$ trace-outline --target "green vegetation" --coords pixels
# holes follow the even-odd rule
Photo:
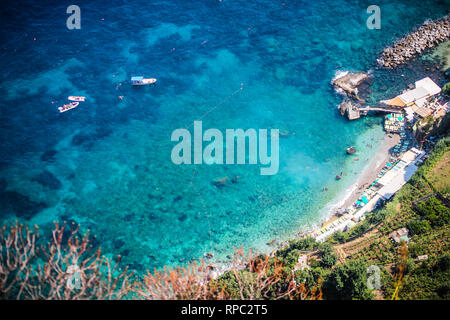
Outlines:
[[[351,299],[366,300],[373,299],[373,295],[367,286],[367,263],[359,260],[354,260],[338,266],[328,275],[323,287],[324,296],[326,299],[343,300],[353,300]]]
[[[270,255],[253,256],[244,254],[243,249],[237,250],[231,270],[212,280],[209,276],[210,266],[191,264],[185,268],[166,269],[145,275],[141,280],[127,270],[120,271],[118,261],[113,261],[98,254],[88,253],[88,236],[78,237],[76,233],[78,229],[72,231],[70,239],[63,239],[64,227],[55,226],[53,242],[44,248],[35,241],[37,232],[15,225],[8,231],[5,226],[0,233],[0,279],[0,298],[29,299],[52,299],[65,294],[64,298],[92,298],[119,299],[130,296],[146,299],[358,299],[450,299],[450,210],[448,206],[448,176],[439,172],[450,172],[450,137],[438,141],[429,157],[405,186],[383,207],[367,215],[365,219],[347,232],[337,232],[324,243],[317,243],[314,238],[307,237],[289,242],[287,246]],[[88,278],[87,284],[92,283],[96,285],[74,297],[74,293],[63,289],[68,277],[68,266],[75,253],[76,260],[81,260],[82,271]],[[368,266],[379,266],[381,273],[381,286],[377,291],[368,289]],[[403,226],[409,230],[409,243],[391,241],[391,234]],[[39,273],[32,263],[40,264],[44,263],[49,273]],[[37,254],[45,251],[58,253],[58,260],[49,254],[42,256]],[[35,262],[26,264],[22,267],[24,259]],[[19,287],[27,288],[23,292]],[[42,260],[46,256],[50,259]]]
[[[431,186],[448,199],[450,195],[450,172],[447,165],[450,161],[450,151],[446,151],[441,157],[441,160],[437,163],[433,167],[426,175],[427,180]]]
[[[442,93],[447,96],[450,96],[450,82],[449,82],[445,84],[442,90]]]
[[[432,197],[425,202],[421,202],[417,205],[416,209],[423,219],[423,222],[429,222],[428,225],[441,227],[449,223],[450,217],[450,209],[441,203],[436,197]]]
[[[323,246],[322,246],[319,252],[319,254],[321,258],[320,262],[320,266],[324,268],[330,268],[334,266],[337,261],[337,257],[334,253],[333,255],[333,250],[331,246],[329,245],[325,245]]]
[[[450,257],[448,253],[446,254],[432,257],[427,261],[419,263],[413,263],[408,266],[408,272],[399,294],[399,299],[450,299],[450,268],[449,270]]]
[[[378,298],[391,299],[397,285],[398,273],[402,274],[398,295],[398,299],[450,299],[450,283],[449,276],[450,256],[449,221],[450,213],[447,196],[448,190],[447,176],[439,173],[450,171],[449,155],[450,151],[450,137],[439,140],[433,151],[409,182],[387,203],[381,208],[367,215],[365,219],[347,232],[337,232],[324,243],[316,243],[311,237],[289,242],[288,246],[277,252],[275,257],[290,268],[294,267],[300,254],[308,254],[309,268],[295,271],[296,281],[304,283],[307,288],[312,288],[322,284],[323,295],[324,299],[373,299],[376,294],[367,288],[367,266],[376,265],[381,268],[381,289],[376,295]],[[410,240],[406,253],[400,254],[400,246],[390,239],[391,232],[404,227],[410,231]],[[344,253],[345,258],[338,258],[337,249]]]
[[[417,221],[414,221],[408,224],[409,229],[415,234],[420,235],[420,234],[424,234],[431,231],[431,227],[428,221],[426,220],[421,220]]]

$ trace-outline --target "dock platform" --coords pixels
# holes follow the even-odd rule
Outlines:
[[[357,104],[354,104],[350,101],[345,101],[340,104],[339,109],[341,114],[351,120],[359,119],[362,113],[373,112],[396,113],[404,113],[401,109],[393,107],[381,105],[366,106],[362,106]]]

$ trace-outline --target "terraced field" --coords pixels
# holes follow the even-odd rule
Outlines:
[[[440,161],[431,169],[427,175],[428,180],[432,183],[441,194],[448,199],[450,195],[450,151],[447,151],[442,157]]]
[[[448,200],[450,185],[450,148],[448,141],[446,147],[433,155],[416,174],[407,185],[399,191],[395,197],[383,209],[372,214],[384,214],[384,219],[377,224],[368,226],[366,232],[350,241],[333,245],[334,252],[338,258],[337,264],[344,264],[350,260],[361,259],[369,264],[375,264],[384,269],[390,276],[385,279],[382,290],[378,294],[378,299],[382,295],[386,299],[391,298],[395,285],[394,280],[398,271],[400,245],[391,240],[390,236],[393,231],[406,227],[409,231],[408,254],[406,271],[399,292],[399,299],[409,299],[448,298],[449,282],[449,270],[441,270],[437,272],[441,260],[450,259],[450,227],[448,219],[450,210],[448,206]],[[421,231],[414,232],[412,225],[422,223],[428,227]],[[418,208],[428,208],[426,214]],[[428,211],[434,209],[438,206],[439,212]],[[366,221],[359,224],[370,224]],[[433,202],[433,206],[426,205]],[[418,259],[420,255],[422,260]]]

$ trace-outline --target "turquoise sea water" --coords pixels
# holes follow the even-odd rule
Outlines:
[[[40,225],[46,233],[54,220],[76,222],[96,236],[95,244],[111,255],[121,253],[124,262],[138,271],[183,263],[202,257],[205,252],[214,252],[216,260],[225,260],[235,247],[271,249],[266,243],[274,239],[283,240],[322,222],[326,205],[354,182],[358,174],[375,152],[383,136],[380,119],[374,116],[349,123],[338,114],[337,107],[342,98],[329,85],[338,70],[371,70],[375,78],[371,101],[392,96],[416,79],[419,69],[407,68],[391,72],[377,70],[374,61],[382,48],[427,19],[443,16],[449,6],[445,1],[378,1],[382,11],[382,30],[367,30],[367,1],[163,1],[113,1],[93,3],[80,1],[82,30],[68,30],[65,26],[67,3],[25,1],[22,6],[2,7],[0,61],[0,221],[10,221],[16,219]],[[202,120],[205,128],[277,128],[287,135],[280,138],[280,172],[273,176],[261,176],[257,165],[176,166],[170,161],[172,131],[178,128],[190,128],[195,120]],[[84,95],[88,99],[75,110],[61,114],[56,111],[69,95]],[[156,77],[159,81],[155,87],[131,87],[128,79],[133,75]],[[357,146],[359,161],[344,154],[349,145]],[[212,181],[229,177],[224,187],[216,187]],[[335,175],[342,171],[346,174],[341,181],[335,182]]]

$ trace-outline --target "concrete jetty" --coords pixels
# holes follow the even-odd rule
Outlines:
[[[345,116],[350,120],[354,120],[359,119],[362,113],[364,114],[368,112],[374,112],[395,113],[402,113],[403,111],[402,109],[395,107],[388,106],[383,104],[368,106],[370,105],[363,106],[359,104],[355,104],[348,100],[346,100],[339,105],[339,110],[341,115]]]
[[[399,108],[386,106],[384,105],[376,105],[374,106],[366,106],[359,108],[359,111],[362,112],[367,112],[371,111],[376,112],[395,113],[399,113],[403,112],[403,110]]]
[[[394,45],[383,50],[379,59],[377,59],[378,63],[383,67],[388,69],[392,69],[405,63],[412,58],[423,53],[426,50],[432,48],[438,44],[447,40],[450,38],[450,14],[440,19],[425,22],[415,31],[396,41]]]
[[[361,118],[360,117],[360,110],[359,105],[357,105],[348,100],[344,100],[339,106],[339,108],[341,115],[346,116],[349,120],[353,120]]]

